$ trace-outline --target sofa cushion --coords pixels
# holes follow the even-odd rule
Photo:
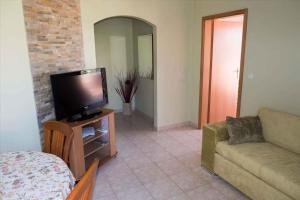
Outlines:
[[[260,122],[259,117],[255,116],[255,117],[250,116],[248,117],[235,118],[231,117],[226,117],[226,121],[229,135],[230,136],[229,140],[229,144],[238,144],[250,142],[265,142],[264,137],[263,139],[262,127]]]
[[[280,146],[296,153],[300,154],[300,116],[298,116],[283,112],[275,111],[268,109],[264,108],[259,111],[259,117],[262,125],[263,133],[265,140],[269,142]]]
[[[300,199],[300,155],[297,154],[284,149],[270,143],[248,143],[233,145],[229,145],[227,141],[223,141],[217,143],[216,149],[217,153],[241,167],[264,181],[270,185],[291,197],[295,199]]]

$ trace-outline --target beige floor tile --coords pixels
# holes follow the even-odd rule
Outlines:
[[[119,149],[118,150],[118,155],[116,156],[123,158],[125,158],[134,156],[138,156],[142,155],[142,154],[141,150],[136,147],[136,145],[132,145],[132,143],[129,143],[126,147]]]
[[[93,198],[93,200],[118,200],[116,196],[113,194],[109,195],[103,196],[98,196],[94,195]]]
[[[162,200],[177,196],[177,195],[181,195],[183,192],[176,184],[169,179],[165,178],[166,179],[161,179],[153,182],[147,183],[145,185],[146,188],[156,200]]]
[[[225,181],[221,179],[216,179],[216,180],[211,182],[212,187],[213,187],[225,195],[227,198],[232,199],[249,199],[246,196],[236,189],[231,185]]]
[[[153,134],[148,137],[150,137],[157,142],[166,141],[167,141],[171,138],[169,136],[162,132],[154,132]]]
[[[177,194],[175,195],[177,196],[172,196],[172,197],[165,199],[168,200],[190,200],[190,199],[187,194],[183,193],[179,193]]]
[[[108,181],[106,182],[100,182],[102,183],[96,182],[94,189],[94,196],[98,197],[109,196],[113,195],[114,193],[108,182]]]
[[[197,152],[190,152],[184,155],[179,156],[176,158],[180,161],[186,166],[192,169],[194,169],[200,167],[201,167],[201,154]]]
[[[118,200],[154,200],[153,198],[147,190],[143,187],[140,187],[130,190],[119,192],[116,193]]]
[[[166,151],[165,150],[162,146],[155,142],[149,142],[145,144],[141,144],[137,145],[140,150],[145,153],[158,152]]]
[[[184,200],[191,199],[199,200],[203,199],[208,200],[212,199],[214,200],[227,199],[234,200],[243,199],[247,200],[248,198],[230,185],[218,177],[209,173],[200,166],[201,160],[201,142],[202,138],[201,131],[190,127],[182,127],[171,130],[166,130],[158,132],[154,131],[152,123],[145,118],[135,114],[130,117],[126,117],[121,114],[116,114],[116,136],[118,152],[118,156],[107,163],[99,169],[95,185],[94,196],[94,200],[170,200]]]
[[[159,167],[154,164],[151,164],[146,167],[135,169],[134,172],[140,181],[144,183],[147,183],[155,181],[166,178],[167,177]]]
[[[175,175],[181,173],[185,171],[186,171],[190,170],[186,167],[180,162],[176,159],[175,158],[173,159],[162,161],[156,162],[156,163],[163,172],[170,176],[173,175]]]
[[[156,162],[164,161],[169,160],[173,160],[176,158],[173,155],[166,151],[160,151],[156,152],[148,152],[144,154],[153,161]]]
[[[200,166],[200,167],[193,168],[192,171],[198,174],[205,179],[211,183],[213,181],[220,179],[218,176],[212,173]]]
[[[195,150],[194,149],[194,148],[191,147],[187,145],[181,144],[179,146],[175,146],[167,147],[166,148],[167,151],[174,156],[182,156],[190,153]]]
[[[142,167],[146,167],[151,164],[152,164],[153,161],[149,159],[149,158],[144,155],[138,155],[140,156],[135,156],[124,158],[124,160],[127,164],[129,168],[133,169],[137,169]]]
[[[174,134],[173,137],[177,142],[185,144],[189,144],[195,142],[199,142],[199,139],[196,138],[188,134],[186,133],[188,132],[177,132],[174,137]]]
[[[187,194],[191,200],[228,200],[222,193],[215,189],[210,185],[202,185],[204,186],[200,186],[197,188],[188,192],[187,193]]]
[[[189,171],[184,171],[184,172],[174,175],[170,177],[181,189],[185,191],[189,191],[198,187],[202,185],[208,185],[208,181],[204,179],[204,178],[197,174],[193,172]]]
[[[176,141],[174,138],[170,137],[169,138],[167,137],[162,137],[161,139],[156,141],[156,142],[166,149],[167,148],[175,148],[181,146],[182,144]]]
[[[112,176],[108,178],[109,183],[114,192],[125,191],[129,190],[132,188],[137,188],[142,186],[142,184],[141,183],[133,173],[129,174],[128,174],[120,176]]]
[[[130,168],[127,165],[125,161],[123,161],[121,162],[116,164],[106,165],[104,166],[106,167],[100,168],[100,172],[102,169],[106,175],[109,176],[114,176],[126,174],[130,174],[132,172]]]

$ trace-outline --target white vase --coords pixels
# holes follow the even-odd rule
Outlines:
[[[131,103],[123,103],[123,114],[126,115],[131,115],[132,114],[132,110]]]

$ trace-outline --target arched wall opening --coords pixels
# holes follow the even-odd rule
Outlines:
[[[138,90],[133,101],[133,108],[141,112],[153,120],[155,128],[157,123],[157,61],[156,26],[152,23],[140,18],[132,16],[125,16],[113,16],[99,20],[94,25],[95,51],[96,63],[97,67],[105,67],[107,75],[109,99],[109,103],[108,107],[112,108],[118,111],[122,111],[122,101],[115,91],[115,87],[117,86],[116,76],[121,73],[125,73],[134,69],[136,69],[141,75]],[[149,55],[150,55],[147,44],[151,38],[151,59],[151,74],[142,72],[149,71]]]

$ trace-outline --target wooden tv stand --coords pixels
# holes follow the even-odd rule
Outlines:
[[[115,122],[114,111],[110,109],[102,109],[102,113],[92,118],[80,121],[72,122],[63,121],[72,127],[74,133],[73,144],[71,145],[70,156],[70,168],[77,181],[81,178],[91,163],[95,158],[99,158],[100,160],[104,161],[113,157],[117,154],[116,144],[115,139]],[[84,138],[82,136],[82,127],[94,127],[95,130],[101,128],[101,123],[104,119],[108,120],[108,133],[106,134],[100,130],[96,131],[95,136],[88,136]]]

